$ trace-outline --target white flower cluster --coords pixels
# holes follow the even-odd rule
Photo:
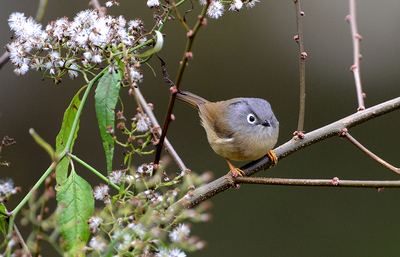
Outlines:
[[[59,77],[63,75],[68,71],[69,75],[72,79],[78,76],[78,73],[81,69],[77,61],[80,59],[84,67],[90,67],[102,62],[104,57],[104,52],[108,46],[118,47],[121,42],[126,46],[131,47],[146,42],[146,38],[140,35],[144,28],[144,23],[139,19],[131,21],[127,23],[123,16],[116,18],[109,16],[101,16],[97,10],[86,10],[78,13],[73,21],[68,21],[68,18],[64,17],[50,23],[42,31],[42,25],[37,23],[32,17],[26,18],[23,13],[12,13],[8,19],[10,28],[14,31],[16,39],[6,46],[10,54],[10,59],[15,68],[14,72],[19,75],[25,74],[30,69],[40,70],[44,73],[48,73],[53,77]],[[66,58],[60,55],[65,52]]]
[[[199,0],[200,5],[205,5],[208,1],[212,1],[209,6],[207,11],[207,15],[211,18],[217,19],[222,16],[222,15],[225,10],[224,11],[224,6],[221,1],[215,0]],[[236,11],[237,11],[241,10],[244,4],[245,4],[247,8],[253,8],[257,2],[261,2],[258,0],[232,0],[230,4],[229,5],[229,10]]]

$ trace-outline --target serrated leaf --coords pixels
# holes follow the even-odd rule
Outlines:
[[[6,227],[6,219],[8,216],[6,214],[6,210],[4,205],[2,204],[0,204],[0,230],[5,238],[6,234],[7,236]]]
[[[87,86],[84,86],[78,91],[72,100],[69,106],[66,110],[64,114],[62,125],[59,133],[56,138],[56,155],[62,152],[64,149],[71,131],[72,125],[76,116],[77,111],[81,103],[81,100],[79,96],[81,92]],[[67,178],[69,163],[69,159],[65,158],[60,161],[56,168],[56,180],[57,184],[62,182]],[[70,151],[72,152],[72,148],[74,144],[75,139],[76,139],[79,128],[79,121],[75,132],[73,138]]]
[[[103,146],[105,151],[107,164],[107,170],[108,172],[112,170],[112,163],[114,151],[114,141],[112,137],[106,130],[107,127],[114,129],[115,114],[114,110],[118,100],[120,88],[120,81],[122,77],[121,70],[116,73],[105,73],[99,82],[95,92],[95,106],[98,123],[102,139],[103,139]]]
[[[90,232],[88,228],[87,220],[93,215],[94,209],[94,199],[91,186],[88,182],[74,172],[71,172],[70,176],[58,187],[56,189],[58,192],[56,198],[59,206],[63,206],[58,219],[60,231],[62,236],[68,244],[65,249],[68,251],[69,256],[85,256],[85,253],[83,249],[85,247],[90,236]]]

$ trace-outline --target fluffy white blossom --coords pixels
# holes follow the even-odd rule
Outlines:
[[[11,194],[14,190],[14,183],[12,179],[7,179],[5,180],[1,180],[0,183],[0,194],[3,195]]]
[[[218,1],[212,1],[207,10],[207,14],[210,18],[214,18],[217,19],[222,16],[224,9],[223,9],[224,7],[222,3]]]
[[[261,2],[258,0],[250,0],[246,3],[246,7],[249,8],[253,8],[257,2]]]
[[[103,242],[102,238],[98,237],[93,237],[90,242],[89,245],[92,248],[97,251],[103,252],[104,251],[108,248],[107,247],[106,243]]]
[[[50,22],[43,31],[41,24],[37,24],[35,20],[31,17],[27,18],[23,13],[16,12],[10,15],[8,22],[11,29],[14,33],[14,41],[10,42],[6,47],[10,55],[11,62],[14,66],[14,72],[19,75],[23,75],[30,69],[40,70],[52,76],[64,75],[67,68],[69,77],[73,79],[77,77],[80,70],[89,66],[94,66],[104,61],[104,56],[108,55],[106,46],[118,48],[122,42],[125,46],[131,47],[138,43],[136,38],[141,36],[144,31],[144,23],[139,19],[127,22],[123,16],[114,17],[109,15],[101,16],[98,10],[85,10],[76,14],[73,21],[69,21],[67,17],[60,18],[55,21]],[[142,82],[143,76],[139,71],[133,70],[132,75],[137,83]],[[118,1],[114,0],[109,0],[108,4],[118,5]],[[157,6],[158,0],[151,0],[149,1],[153,6]],[[81,60],[81,63],[76,62],[67,66],[70,60]],[[65,52],[70,53],[65,57]]]
[[[137,170],[138,173],[146,173],[148,174],[152,172],[154,168],[154,166],[150,164],[148,165],[149,164],[144,164],[140,166],[139,166]]]
[[[230,7],[229,10],[235,11],[239,11],[243,6],[243,2],[240,0],[233,0],[232,3],[231,5],[230,3]]]
[[[147,2],[147,6],[150,8],[157,7],[159,7],[160,3],[158,0],[148,0]]]
[[[123,181],[124,177],[124,172],[120,170],[115,170],[117,171],[112,171],[110,174],[109,179],[111,183],[118,185]]]
[[[178,248],[169,249],[163,248],[159,250],[159,252],[154,256],[159,257],[186,257],[186,255],[183,251]]]
[[[179,224],[178,226],[173,229],[173,230],[169,235],[170,240],[173,242],[181,242],[187,239],[187,238],[190,233],[190,227],[185,224]]]
[[[106,185],[100,184],[98,187],[97,185],[93,191],[94,198],[98,200],[104,200],[105,197],[109,195],[108,194],[109,189],[108,185]]]

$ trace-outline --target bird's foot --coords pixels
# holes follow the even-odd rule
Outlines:
[[[276,166],[278,161],[278,160],[273,150],[270,150],[267,155],[268,155],[272,162],[274,166]]]

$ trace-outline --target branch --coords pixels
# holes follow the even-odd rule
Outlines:
[[[361,36],[358,32],[356,18],[356,0],[349,0],[349,4],[350,14],[345,19],[350,23],[351,31],[353,46],[353,64],[350,69],[353,73],[355,81],[356,91],[357,89],[358,106],[359,104],[358,110],[364,110],[365,108],[364,100],[365,96],[362,89],[360,73],[359,66],[360,68],[360,60],[361,58],[359,44],[361,40]]]
[[[305,135],[304,139],[300,139],[296,136],[282,145],[273,150],[279,160],[280,160],[306,147],[331,137],[341,135],[344,129],[348,129],[374,118],[378,117],[384,114],[400,109],[400,97],[399,97],[367,109],[361,112],[358,112],[328,125],[310,132]],[[193,207],[219,193],[236,186],[234,178],[230,175],[226,175],[194,191],[189,202],[184,205],[187,207]],[[260,159],[249,163],[240,168],[248,177],[262,170],[270,168],[272,164],[268,156],[268,154]],[[184,200],[176,202],[176,205],[184,203]]]
[[[392,181],[370,181],[348,180],[340,180],[336,177],[332,179],[295,179],[275,178],[253,177],[239,177],[235,179],[235,183],[258,184],[278,185],[295,186],[319,186],[342,187],[362,187],[373,188],[396,187],[400,187],[400,180]]]
[[[303,36],[302,21],[302,16],[304,16],[304,12],[301,11],[300,6],[300,0],[294,0],[296,14],[297,34],[294,38],[298,44],[299,48],[299,61],[300,83],[300,101],[299,114],[298,127],[295,135],[299,136],[300,138],[303,137],[305,114],[305,99],[306,95],[305,90],[305,58],[307,57],[307,53],[304,50]]]
[[[346,132],[343,136],[347,138],[348,140],[365,153],[370,157],[385,167],[400,175],[400,169],[388,163],[373,153],[365,147],[354,138],[348,133]]]

